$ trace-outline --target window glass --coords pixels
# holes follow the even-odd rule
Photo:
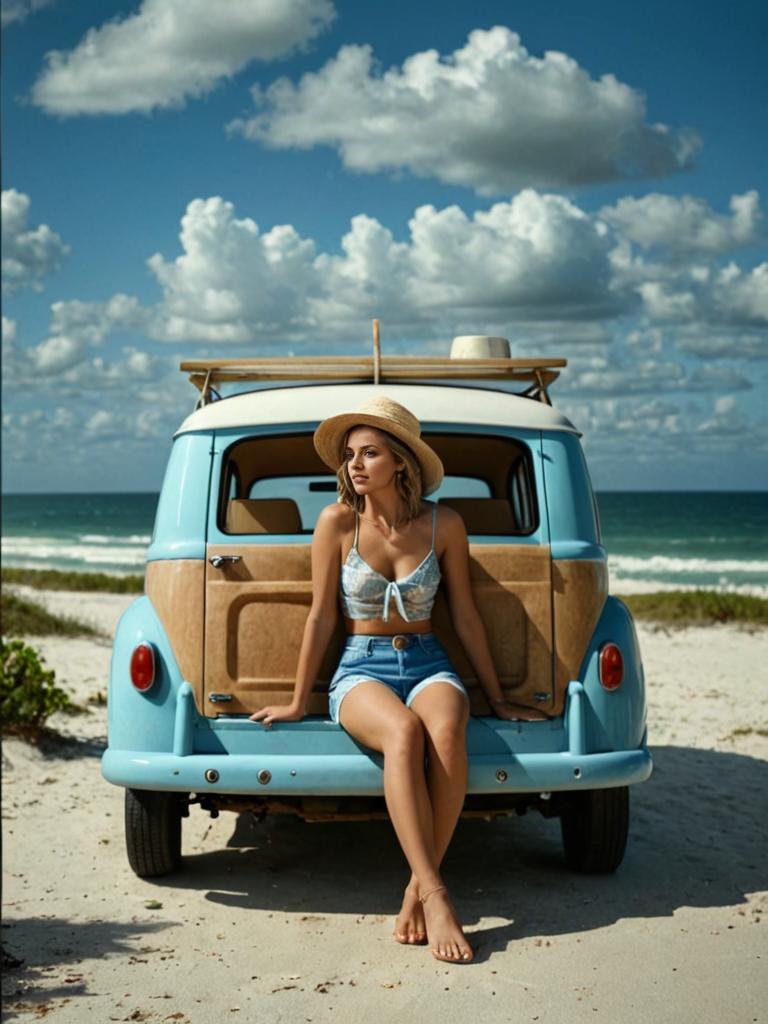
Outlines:
[[[333,476],[302,476],[290,477],[284,476],[260,479],[254,483],[248,495],[248,499],[263,499],[286,498],[293,500],[298,507],[303,531],[313,530],[320,512],[327,505],[336,501],[336,482]],[[446,476],[439,489],[431,495],[429,500],[450,497],[490,497],[490,488],[485,481],[464,477]]]
[[[320,512],[325,506],[335,501],[336,493],[336,485],[335,478],[328,476],[283,476],[259,479],[252,485],[248,498],[253,499],[287,498],[294,501],[298,507],[303,531],[313,530]]]
[[[313,448],[311,433],[246,437],[232,443],[224,455],[219,493],[218,528],[224,533],[246,535],[260,533],[311,534],[321,510],[336,500],[336,475],[326,471]],[[438,434],[426,436],[445,464],[446,475],[439,489],[428,497],[432,501],[451,501],[464,518],[469,534],[523,536],[536,531],[538,518],[530,451],[526,443],[509,437],[486,435]]]
[[[527,463],[524,459],[520,459],[511,478],[511,500],[516,524],[521,532],[529,532],[533,527],[533,520],[530,490],[530,480]]]

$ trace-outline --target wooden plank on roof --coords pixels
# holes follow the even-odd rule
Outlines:
[[[207,360],[193,360],[182,362],[180,368],[191,375],[190,379],[200,388],[207,379],[209,385],[224,382],[245,381],[374,379],[376,368],[374,359],[369,357],[303,357],[293,359],[271,358],[243,360],[225,359],[214,362]],[[488,379],[530,381],[545,386],[557,378],[558,372],[553,368],[567,365],[566,359],[450,359],[442,357],[400,357],[388,356],[380,359],[379,380],[410,379]]]

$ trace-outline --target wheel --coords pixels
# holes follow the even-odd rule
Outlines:
[[[179,794],[141,790],[127,789],[125,795],[125,826],[126,846],[129,863],[133,871],[140,877],[158,877],[172,872],[178,868],[181,860],[181,832],[182,800]]]
[[[574,793],[561,815],[561,826],[563,843],[567,861],[572,868],[582,873],[611,873],[617,869],[624,857],[629,825],[629,787],[608,788]]]

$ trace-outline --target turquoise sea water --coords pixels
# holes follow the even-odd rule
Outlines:
[[[600,492],[598,502],[604,543],[608,551],[612,587],[625,592],[684,586],[716,587],[768,596],[768,492]],[[142,571],[153,525],[157,494],[120,494],[12,495],[3,498],[2,555],[4,565],[125,573]]]

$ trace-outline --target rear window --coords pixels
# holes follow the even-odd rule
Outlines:
[[[222,533],[231,535],[278,534],[311,535],[321,509],[336,499],[336,479],[315,454],[311,434],[245,438],[231,445],[224,456],[218,504],[218,527]],[[514,439],[476,435],[431,435],[425,432],[424,438],[438,451],[447,472],[440,488],[428,498],[455,508],[464,518],[468,533],[475,535],[523,535],[533,532],[539,524],[530,451],[525,443]]]

